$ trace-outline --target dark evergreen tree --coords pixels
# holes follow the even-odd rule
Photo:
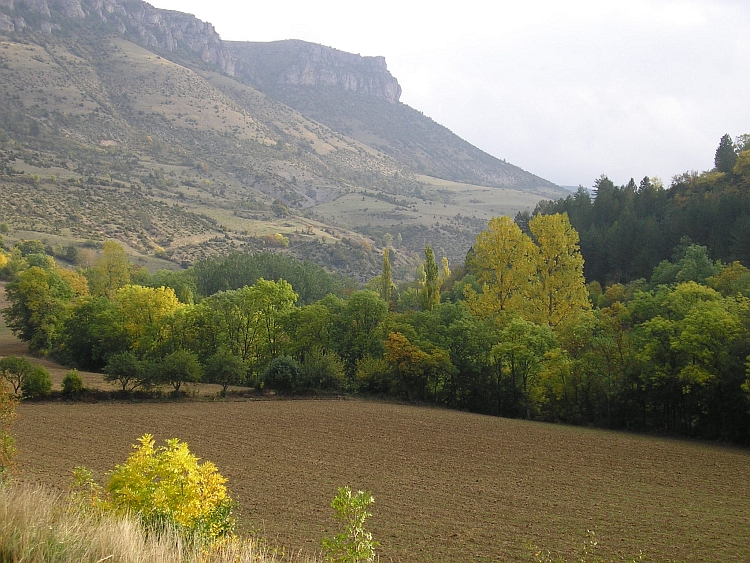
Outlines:
[[[734,142],[728,134],[725,134],[721,139],[715,154],[715,166],[717,171],[727,173],[731,173],[737,158],[736,148]]]

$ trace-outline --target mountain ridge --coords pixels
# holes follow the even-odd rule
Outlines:
[[[426,243],[454,262],[462,260],[477,233],[491,216],[533,208],[539,198],[560,195],[555,185],[532,182],[531,191],[489,187],[463,173],[442,179],[429,167],[410,161],[409,146],[427,147],[434,162],[443,153],[429,138],[405,139],[405,156],[393,147],[403,134],[397,130],[371,138],[332,127],[247,84],[228,71],[237,69],[213,61],[210,49],[226,49],[228,60],[236,61],[213,28],[190,15],[157,10],[138,0],[76,0],[48,4],[43,0],[0,0],[0,14],[15,26],[23,19],[21,31],[0,31],[0,211],[0,222],[6,222],[19,237],[47,238],[80,247],[111,238],[122,242],[145,259],[167,259],[183,265],[210,254],[271,248],[310,259],[363,281],[379,271],[379,249],[392,244],[395,277],[409,276]],[[362,112],[414,111],[403,104],[331,86],[311,88],[297,84],[286,85],[311,94],[356,101]],[[59,10],[80,7],[85,17],[68,17]],[[369,63],[387,73],[384,59],[373,58]],[[343,54],[348,61],[358,61],[357,55]]]

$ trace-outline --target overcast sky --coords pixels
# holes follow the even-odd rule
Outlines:
[[[619,184],[649,176],[660,176],[668,186],[672,176],[686,171],[710,169],[721,135],[750,133],[750,0],[506,1],[418,2],[386,0],[367,2],[324,0],[276,0],[260,2],[241,0],[151,0],[153,6],[192,13],[215,26],[223,39],[257,41],[301,39],[364,55],[382,55],[403,89],[401,101],[419,110],[478,147],[560,185],[589,187],[603,173]]]

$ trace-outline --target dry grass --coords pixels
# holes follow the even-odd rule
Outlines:
[[[66,563],[70,562],[91,563],[115,562],[123,563],[270,563],[277,560],[276,556],[253,541],[236,541],[216,550],[207,550],[189,546],[176,534],[170,533],[146,535],[136,520],[127,517],[99,516],[86,512],[63,496],[44,488],[17,484],[0,488],[0,560],[29,563]]]
[[[134,440],[146,432],[153,432],[159,440],[176,436],[187,442],[196,455],[216,462],[240,506],[240,523],[276,544],[315,555],[321,538],[336,530],[329,504],[339,485],[372,491],[376,500],[370,527],[381,544],[381,561],[523,561],[529,557],[524,541],[574,557],[588,528],[596,530],[602,555],[612,559],[645,552],[652,561],[749,561],[750,557],[750,452],[700,443],[502,419],[444,410],[358,401],[295,400],[148,404],[21,404],[15,430],[22,478],[65,488],[75,465],[86,465],[102,480],[105,472],[126,458]]]

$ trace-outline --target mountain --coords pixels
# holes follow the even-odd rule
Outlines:
[[[388,72],[384,57],[364,57],[343,52],[332,48],[297,40],[288,40],[265,43],[243,42],[225,42],[236,61],[237,78],[334,130],[383,152],[417,172],[448,180],[486,186],[511,188],[530,191],[556,188],[554,184],[494,157],[473,146],[420,112],[400,102],[401,88],[396,79]]]
[[[299,42],[263,45],[224,43],[211,25],[190,15],[156,9],[138,0],[0,0],[0,222],[11,226],[11,239],[43,238],[52,246],[94,247],[107,238],[119,240],[145,265],[186,264],[208,254],[273,247],[364,280],[380,271],[379,248],[392,237],[395,241],[394,274],[408,277],[425,243],[454,262],[461,259],[490,216],[532,208],[540,197],[559,197],[560,189],[531,175],[502,184],[502,170],[519,170],[499,161],[480,166],[480,151],[398,101],[400,89],[381,58],[359,56]],[[296,103],[273,91],[280,75],[295,92]],[[350,105],[327,116],[320,103],[338,99]],[[440,155],[456,154],[455,165],[445,162],[440,172]],[[298,64],[300,48],[312,58],[308,66]],[[268,57],[257,55],[267,47]]]

